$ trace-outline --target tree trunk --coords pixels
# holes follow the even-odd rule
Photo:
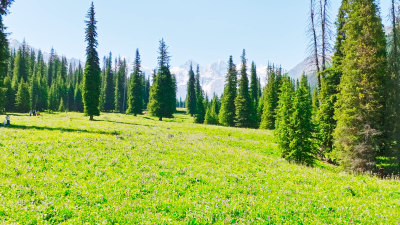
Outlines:
[[[90,119],[88,120],[93,121],[94,120],[93,117],[93,115],[90,115]]]
[[[162,121],[162,117],[159,117],[159,121]]]

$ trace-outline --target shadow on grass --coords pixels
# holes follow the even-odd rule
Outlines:
[[[69,128],[55,127],[57,128],[49,127],[30,126],[20,125],[12,125],[4,127],[7,129],[14,129],[33,130],[40,130],[55,131],[68,132],[75,133],[73,132],[80,133],[100,134],[107,135],[119,135],[120,133],[116,131],[101,131],[97,130],[95,131],[84,129],[77,129]]]
[[[128,122],[124,122],[109,120],[98,120],[101,121],[111,123],[119,124],[123,125],[138,126],[153,127],[155,126],[144,124],[132,123]]]

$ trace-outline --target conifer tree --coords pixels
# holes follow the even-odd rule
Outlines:
[[[250,90],[250,96],[253,102],[254,106],[256,106],[258,105],[259,93],[259,81],[257,75],[256,66],[254,62],[254,60],[251,65],[251,73]]]
[[[274,70],[272,67],[268,67],[268,82],[264,90],[263,99],[263,105],[261,119],[260,128],[265,129],[274,129],[275,127],[276,111],[275,111],[278,105],[278,90],[276,89],[280,88],[275,84],[277,83],[276,79],[276,75]]]
[[[337,100],[338,88],[342,74],[342,62],[344,58],[343,45],[345,38],[345,33],[344,26],[346,22],[348,6],[348,0],[343,0],[338,15],[338,20],[336,24],[337,28],[337,32],[334,55],[332,61],[332,67],[329,68],[321,72],[322,79],[321,82],[321,88],[319,92],[319,99],[320,103],[317,114],[316,122],[318,126],[318,137],[320,141],[320,152],[329,160],[336,161],[337,157],[332,154],[334,138],[333,137],[334,130],[336,127],[336,121],[334,117],[335,105]]]
[[[83,95],[84,110],[85,114],[90,117],[92,121],[94,116],[99,116],[100,114],[99,106],[100,94],[100,88],[101,82],[99,60],[98,54],[96,49],[98,44],[97,39],[97,32],[94,7],[93,1],[92,3],[87,16],[88,20],[86,22],[87,27],[86,30],[86,40],[88,44],[86,51],[87,58],[86,63],[83,80],[83,87],[82,91]]]
[[[125,92],[126,86],[126,71],[127,73],[126,61],[119,58],[118,63],[118,70],[116,74],[115,89],[115,109],[117,112],[124,113],[125,111],[125,106],[126,90]]]
[[[146,78],[146,76],[143,72],[142,78],[143,77],[145,81],[144,88],[144,109],[148,109],[147,108],[149,102],[150,90],[151,85],[150,87],[150,78]]]
[[[167,50],[168,48],[165,43],[163,39],[160,42],[159,52],[160,56],[158,58],[159,65],[157,73],[153,81],[153,84],[150,91],[149,106],[148,106],[150,114],[159,118],[160,122],[163,117],[172,117],[174,112],[176,111],[176,89],[174,81],[169,69],[169,63],[170,57]]]
[[[277,110],[277,114],[275,124],[276,129],[275,130],[275,135],[277,139],[280,149],[284,158],[290,158],[291,146],[291,142],[293,138],[294,133],[292,132],[294,131],[292,122],[291,118],[293,114],[294,109],[293,104],[294,97],[295,95],[294,90],[294,86],[289,77],[284,77],[282,83]]]
[[[223,97],[222,96],[221,108],[219,116],[219,122],[221,125],[228,126],[234,126],[235,124],[236,110],[235,105],[235,101],[237,93],[237,73],[235,64],[233,62],[232,56],[230,56],[228,66],[228,71],[226,76],[226,80]]]
[[[63,99],[61,98],[59,107],[58,108],[58,112],[64,112],[65,110],[65,105]]]
[[[284,151],[284,157],[287,159],[292,160],[298,163],[303,163],[307,165],[313,165],[316,157],[316,149],[314,145],[313,138],[312,108],[312,102],[311,93],[307,78],[305,75],[302,75],[299,86],[295,93],[295,96],[293,104],[293,113],[290,118],[290,122],[292,130],[290,131],[291,137],[290,143],[288,151]]]
[[[242,58],[241,75],[239,82],[239,86],[238,93],[235,100],[236,116],[235,125],[238,127],[247,127],[245,128],[255,127],[255,111],[253,107],[253,102],[251,99],[249,91],[249,82],[247,74],[247,62],[245,50],[243,50]]]
[[[189,115],[190,114],[192,117],[196,112],[196,107],[197,102],[196,97],[196,84],[195,75],[193,69],[192,63],[191,63],[189,71],[189,79],[187,84],[187,88],[186,107]]]
[[[138,114],[142,114],[144,101],[143,100],[143,81],[141,69],[141,63],[140,56],[138,48],[136,51],[136,55],[134,65],[134,69],[133,74],[132,74],[130,79],[129,94],[129,98],[128,103],[129,101],[128,113],[132,113],[135,117]]]
[[[386,81],[385,87],[388,91],[386,101],[385,123],[384,126],[386,134],[387,142],[385,145],[385,147],[380,154],[380,156],[389,157],[393,157],[399,166],[400,158],[400,35],[399,37],[400,27],[398,23],[399,19],[397,13],[396,4],[394,0],[392,0],[391,5],[391,15],[392,35],[391,39],[389,43],[388,66],[388,71],[389,75]]]
[[[204,97],[203,91],[201,87],[200,80],[200,72],[199,65],[197,65],[197,70],[195,82],[196,90],[195,89],[196,97],[196,102],[195,121],[196,123],[200,123],[200,124],[204,123],[206,111],[206,103]]]
[[[83,112],[84,111],[83,98],[82,94],[81,87],[80,85],[76,84],[74,96],[74,105],[75,111],[79,112]]]
[[[28,84],[24,82],[20,82],[16,96],[16,108],[18,112],[24,113],[29,112],[30,106],[30,101],[29,88]]]
[[[106,112],[110,112],[110,111],[114,110],[114,96],[115,90],[114,79],[114,75],[112,69],[112,54],[111,51],[108,58],[106,58],[106,65],[104,85],[104,98],[105,100],[104,105],[103,107]]]
[[[205,117],[205,124],[216,125],[218,125],[219,121],[218,122],[219,104],[219,100],[217,96],[215,94],[211,102],[211,106],[207,108],[206,114]]]
[[[4,86],[3,80],[4,80],[8,65],[7,63],[9,58],[9,46],[7,37],[6,28],[3,22],[3,16],[7,15],[8,13],[8,7],[12,4],[13,0],[2,0],[0,6],[0,113],[4,113],[6,109],[7,91],[8,91]]]
[[[383,146],[384,140],[382,136],[385,132],[384,127],[384,117],[386,90],[382,87],[387,79],[386,70],[387,63],[386,58],[386,42],[382,24],[378,12],[378,8],[373,0],[359,0],[349,2],[348,17],[344,27],[346,38],[343,44],[344,58],[342,62],[343,73],[340,84],[335,117],[337,120],[337,126],[334,133],[335,141],[335,146],[340,154],[340,161],[345,168],[358,172],[371,171],[375,169],[376,161],[376,155]]]

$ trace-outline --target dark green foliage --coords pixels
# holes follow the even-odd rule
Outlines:
[[[205,101],[203,92],[201,87],[200,80],[200,75],[199,66],[197,66],[197,72],[195,82],[196,90],[195,88],[196,100],[195,122],[197,123],[201,123],[200,124],[204,123],[205,119],[206,109],[207,102]]]
[[[59,107],[58,108],[58,112],[65,112],[66,110],[66,109],[63,99],[61,98]]]
[[[336,126],[336,121],[334,117],[335,105],[337,100],[338,88],[342,74],[342,62],[344,57],[343,48],[343,43],[345,39],[345,33],[344,26],[346,22],[348,5],[347,0],[344,0],[339,10],[337,25],[337,33],[334,56],[332,60],[332,67],[325,70],[320,73],[321,78],[321,88],[319,92],[319,105],[316,117],[316,122],[318,126],[318,138],[320,142],[320,151],[323,156],[324,157],[332,161],[336,161],[337,156],[332,155],[334,138],[333,137],[333,133]]]
[[[221,109],[219,115],[219,122],[221,125],[228,126],[234,126],[235,124],[236,110],[235,105],[235,101],[237,93],[237,73],[235,64],[233,62],[232,56],[230,56],[229,60],[228,71],[226,77],[226,81],[225,85],[224,92],[221,103]]]
[[[174,82],[174,79],[170,72],[169,67],[169,57],[166,44],[163,39],[160,42],[159,53],[160,55],[158,59],[159,63],[159,67],[151,88],[148,108],[151,115],[159,118],[160,121],[164,117],[172,117],[174,112],[176,111],[176,82]]]
[[[391,18],[392,26],[392,32],[391,39],[389,42],[388,67],[388,73],[389,73],[385,86],[388,91],[386,101],[385,123],[384,125],[387,142],[384,147],[379,154],[384,157],[394,158],[398,165],[400,165],[400,38],[399,34],[400,30],[399,21],[399,16],[395,13],[397,13],[396,4],[394,0],[392,0]]]
[[[136,56],[134,64],[134,70],[132,75],[131,76],[130,80],[129,93],[128,91],[129,101],[128,99],[129,106],[127,112],[130,113],[134,114],[135,116],[138,114],[142,114],[144,106],[143,93],[143,88],[144,90],[143,83],[143,79],[141,69],[141,63],[139,51],[137,48],[136,52]]]
[[[14,70],[13,73],[19,83],[22,79],[24,83],[28,81],[29,67],[29,53],[30,55],[29,49],[25,41],[24,41],[22,45],[23,46],[19,48],[17,54],[15,58],[14,66]]]
[[[29,86],[27,83],[23,82],[21,82],[18,87],[18,90],[16,94],[16,101],[15,106],[17,111],[23,113],[29,112],[30,108],[30,103]]]
[[[150,87],[150,78],[146,78],[145,74],[143,72],[142,78],[143,76],[144,82],[144,95],[143,93],[144,99],[144,107],[146,110],[149,102],[150,90],[151,85]]]
[[[86,30],[86,40],[88,44],[86,52],[87,59],[83,79],[83,95],[84,109],[85,115],[89,116],[92,121],[94,116],[99,116],[100,114],[99,108],[100,92],[100,88],[101,82],[99,61],[98,54],[96,49],[98,44],[96,38],[97,38],[96,25],[94,6],[93,1],[87,16],[88,20],[86,22],[87,27]]]
[[[104,103],[103,107],[104,111],[109,112],[113,110],[115,105],[114,102],[114,96],[115,90],[114,79],[114,75],[112,69],[112,55],[110,51],[109,57],[106,60],[106,66],[104,84]]]
[[[254,103],[254,106],[256,106],[258,105],[259,95],[259,80],[257,75],[256,66],[254,62],[253,61],[251,65],[251,69],[250,90],[250,97]]]
[[[72,84],[71,84],[68,86],[67,97],[66,110],[69,111],[74,111],[74,95],[75,93],[74,88]]]
[[[268,66],[267,73],[268,71],[268,82],[264,90],[263,96],[261,101],[264,102],[258,106],[262,109],[261,118],[260,128],[265,129],[275,129],[276,110],[278,103],[279,91],[281,79],[280,76],[280,72],[273,67]]]
[[[126,112],[125,111],[126,105],[126,80],[127,67],[125,59],[123,60],[119,59],[118,62],[118,70],[116,74],[115,83],[115,100],[114,98],[115,104],[115,111],[122,113]]]
[[[294,132],[294,128],[291,120],[294,110],[293,102],[295,97],[294,86],[292,82],[289,77],[284,77],[282,83],[277,110],[277,114],[275,124],[276,130],[275,128],[275,133],[280,148],[282,152],[282,156],[285,158],[290,158],[291,146],[291,142],[293,139]]]
[[[249,87],[249,82],[247,74],[247,62],[245,50],[243,50],[242,58],[241,75],[239,82],[239,86],[237,95],[235,99],[236,116],[235,125],[239,127],[251,128],[256,126],[256,115],[254,105],[253,107],[254,101],[250,98]]]
[[[215,94],[211,102],[211,106],[207,108],[206,114],[205,117],[205,124],[216,125],[218,125],[219,124],[218,117],[220,107],[220,103],[218,98]]]
[[[341,79],[335,113],[335,117],[337,124],[334,135],[335,139],[335,147],[339,154],[341,164],[346,168],[357,172],[372,171],[375,169],[376,161],[376,157],[385,142],[383,138],[384,131],[384,117],[385,101],[387,93],[383,87],[386,79],[388,79],[386,71],[387,66],[386,49],[386,42],[382,24],[378,13],[378,9],[373,0],[359,0],[349,2],[347,21],[344,26],[345,40],[343,44],[343,50],[344,58],[342,62],[343,74]]]
[[[301,78],[300,85],[296,91],[294,100],[293,105],[293,113],[290,119],[290,126],[293,130],[289,131],[290,137],[291,138],[289,148],[283,151],[283,157],[291,161],[294,161],[298,163],[303,163],[307,165],[313,165],[316,157],[316,149],[314,145],[313,136],[314,128],[313,130],[312,115],[312,100],[310,90],[308,83],[307,78],[304,74]]]
[[[187,84],[187,88],[186,105],[187,111],[192,117],[196,112],[196,106],[197,102],[196,97],[196,83],[195,76],[192,65],[191,63],[190,68],[188,76],[189,74],[189,79]]]
[[[77,84],[75,88],[74,99],[74,110],[78,112],[83,112],[84,108],[83,102],[83,98],[81,88],[82,87]]]

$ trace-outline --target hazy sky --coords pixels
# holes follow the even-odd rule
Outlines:
[[[303,60],[307,55],[308,38],[306,33],[309,0],[141,0],[116,0],[112,1],[100,0],[94,0],[98,23],[99,45],[99,54],[101,58],[111,50],[114,56],[118,55],[130,58],[134,57],[135,49],[139,47],[142,57],[143,65],[150,67],[156,67],[158,42],[161,38],[165,39],[172,57],[171,64],[178,67],[191,59],[203,65],[207,65],[221,59],[226,61],[231,54],[237,62],[243,48],[247,50],[249,59],[264,65],[269,61],[280,64],[286,69],[290,69]],[[11,14],[4,19],[10,33],[10,37],[21,41],[25,38],[30,45],[48,52],[53,46],[58,54],[85,60],[84,22],[91,0],[16,0],[11,9]],[[381,0],[381,13],[385,24],[388,19],[389,0]],[[335,20],[340,1],[332,0],[331,7],[331,18]]]

